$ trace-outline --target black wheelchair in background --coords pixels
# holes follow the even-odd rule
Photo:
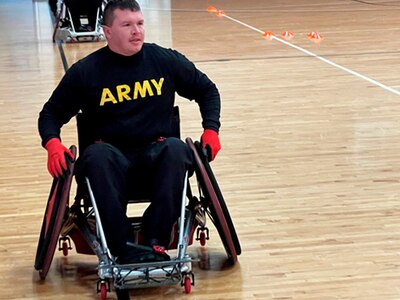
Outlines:
[[[107,2],[106,0],[103,0],[101,4],[97,9],[96,17],[96,21],[93,26],[89,26],[88,21],[88,16],[82,12],[79,17],[82,25],[81,28],[75,28],[73,20],[72,22],[73,17],[64,0],[58,0],[56,6],[53,35],[53,42],[58,41],[68,43],[94,41],[100,42],[101,41],[105,41],[105,36],[101,24],[102,12]]]
[[[232,266],[236,263],[241,252],[241,247],[236,231],[220,189],[210,166],[207,153],[198,141],[194,142],[188,137],[185,141],[194,154],[194,167],[193,174],[186,174],[186,183],[182,192],[182,202],[180,218],[174,226],[171,241],[167,249],[171,257],[170,261],[130,264],[123,265],[117,263],[113,256],[109,252],[89,180],[85,178],[85,187],[78,184],[75,198],[71,206],[69,200],[71,187],[74,176],[74,161],[68,161],[69,172],[66,176],[53,180],[41,228],[34,267],[39,271],[40,278],[44,280],[48,273],[56,249],[61,250],[66,257],[72,248],[72,239],[77,253],[86,254],[95,254],[99,261],[97,269],[98,277],[97,290],[102,300],[107,298],[107,294],[113,286],[119,299],[129,299],[129,290],[135,288],[181,284],[186,293],[190,293],[195,281],[191,264],[197,260],[188,255],[187,249],[195,240],[200,242],[201,246],[205,246],[207,241],[210,237],[206,222],[209,218],[214,225],[219,235],[227,255],[227,260]],[[84,149],[88,134],[81,115],[77,116],[79,147]],[[140,245],[141,216],[134,216],[129,218],[136,241]],[[140,198],[132,198],[129,203],[143,202],[148,200]],[[73,145],[69,149],[77,158],[77,147]],[[178,119],[180,113],[176,113]]]

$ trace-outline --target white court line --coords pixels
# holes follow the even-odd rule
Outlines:
[[[283,39],[279,38],[275,36],[271,36],[271,38],[276,40],[291,47],[300,51],[308,55],[316,58],[332,66],[342,70],[354,76],[364,80],[382,88],[397,95],[400,95],[400,91],[393,88],[385,85],[373,79],[359,73],[350,69],[335,63],[325,58],[305,49],[295,45]],[[224,14],[223,16],[228,19],[244,26],[259,33],[263,34],[263,31],[245,23]]]

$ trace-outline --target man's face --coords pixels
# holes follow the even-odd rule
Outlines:
[[[143,46],[144,40],[144,20],[141,11],[136,11],[115,9],[114,14],[114,20],[110,26],[104,25],[104,32],[109,46],[111,50],[117,53],[122,55],[129,56],[133,55],[139,52]]]

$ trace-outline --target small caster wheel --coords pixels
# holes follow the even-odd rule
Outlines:
[[[206,244],[206,238],[207,240],[206,235],[206,234],[203,230],[200,234],[199,241],[200,239],[200,244],[201,246],[205,246]]]
[[[107,298],[107,291],[108,289],[105,283],[102,283],[100,286],[100,299],[102,300],[106,300]]]
[[[191,280],[189,276],[185,276],[184,281],[184,285],[185,293],[188,294],[191,292],[191,288],[192,284]]]
[[[209,240],[209,230],[208,228],[203,226],[204,227],[201,227],[197,228],[196,239],[198,241],[200,241],[200,245],[203,246],[204,246],[206,245],[206,241]]]
[[[69,251],[69,247],[66,241],[65,240],[62,244],[62,250],[63,254],[65,257],[68,256]]]
[[[107,298],[107,294],[110,290],[110,285],[108,280],[100,279],[99,279],[97,283],[97,292],[100,296],[100,299],[102,300],[106,300]]]

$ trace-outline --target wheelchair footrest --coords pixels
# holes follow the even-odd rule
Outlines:
[[[139,264],[119,265],[115,265],[114,270],[114,287],[121,289],[129,289],[147,287],[161,286],[178,284],[182,283],[183,279],[186,275],[190,275],[193,279],[192,282],[194,282],[194,277],[191,264],[193,260],[189,257],[181,260],[176,259],[171,261]]]

